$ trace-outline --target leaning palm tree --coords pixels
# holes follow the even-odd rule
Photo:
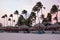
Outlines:
[[[10,17],[12,17],[12,21],[13,19],[13,14],[10,14]],[[13,25],[13,21],[12,22],[12,27]]]
[[[25,18],[27,18],[27,10],[23,10],[22,13],[23,14],[25,14]]]
[[[58,15],[58,7],[55,5],[53,5],[50,11],[52,13],[50,14],[55,14],[57,12],[56,16],[59,16]],[[58,24],[58,17],[57,17],[56,21]]]
[[[37,12],[37,15],[41,9],[41,15],[42,13],[42,9],[43,7],[45,10],[45,6],[44,8],[41,2],[37,2],[35,6],[34,6],[32,10],[33,12]],[[39,18],[38,19],[39,21]],[[39,22],[40,24],[40,21]]]

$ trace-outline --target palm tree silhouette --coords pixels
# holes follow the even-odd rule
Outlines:
[[[13,14],[10,14],[10,17],[12,17],[12,27],[13,25]]]
[[[25,18],[27,18],[27,12],[28,11],[24,10],[23,9],[22,14],[25,14]]]
[[[7,14],[3,15],[1,18],[4,18],[4,26],[5,26],[5,23],[7,21]],[[8,22],[7,22],[7,25],[8,25]],[[6,18],[6,19],[5,19]],[[6,20],[6,21],[5,20]]]
[[[5,16],[7,22],[6,22],[8,26],[7,16],[8,17],[6,13]]]
[[[57,11],[56,17],[57,17],[56,21],[58,24],[58,7],[55,5],[53,5],[50,11],[52,13],[50,14],[55,14]]]
[[[11,24],[11,18],[9,18],[8,21],[10,21],[10,26]]]
[[[5,16],[4,15],[0,18],[4,18],[4,27],[5,25]]]
[[[41,2],[37,2],[35,6],[34,6],[32,10],[33,12],[37,12],[37,15],[41,9],[41,14],[44,14],[42,12],[42,8],[46,9],[45,8],[45,6],[44,8]],[[38,19],[39,21],[39,18]],[[40,21],[39,22],[40,24]]]

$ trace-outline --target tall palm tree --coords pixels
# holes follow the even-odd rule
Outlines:
[[[8,22],[7,22],[7,14],[3,15],[2,18],[4,18],[4,26],[5,26],[5,21],[7,24],[8,25]],[[5,20],[6,20],[6,21]]]
[[[7,22],[6,22],[8,26],[7,16],[8,17],[6,13],[5,16]]]
[[[57,12],[56,16],[57,16],[56,22],[58,23],[58,7],[55,5],[53,5],[50,11],[52,13],[50,14],[55,14]]]
[[[22,13],[23,14],[25,14],[25,18],[27,18],[27,10],[23,10]]]
[[[41,14],[44,14],[42,12],[42,8],[46,9],[45,8],[45,6],[44,8],[41,2],[37,2],[35,6],[34,6],[32,10],[33,12],[37,12],[37,15],[41,9]],[[38,19],[39,21],[39,18]],[[39,22],[40,24],[40,21]]]
[[[4,15],[0,18],[4,18],[4,27],[5,25],[5,16]]]
[[[11,24],[11,18],[9,18],[8,21],[10,21],[10,26]]]
[[[10,14],[10,17],[12,17],[12,27],[13,25],[13,14]]]

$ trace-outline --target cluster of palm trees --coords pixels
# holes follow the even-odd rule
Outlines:
[[[54,18],[56,21],[57,24],[58,22],[58,11],[60,11],[59,9],[59,5],[54,5],[56,4],[53,5],[50,11],[50,13],[48,13],[46,18],[45,18],[43,13],[42,10],[43,12],[42,8],[46,9],[45,8],[44,6],[43,8],[43,4],[41,2],[37,2],[35,6],[34,6],[32,10],[35,14],[35,11],[37,15],[38,14],[40,10],[41,12],[41,17],[38,18],[39,21],[39,18],[42,18],[44,23],[45,21],[47,24],[51,24],[52,19],[51,21],[53,14],[56,14],[56,17]],[[40,24],[40,21],[39,22]]]
[[[45,6],[44,8],[41,2],[37,2],[37,3],[32,9],[30,16],[26,19],[24,19],[21,15],[18,19],[18,20],[17,24],[21,25],[24,24],[28,26],[31,26],[33,21],[34,22],[36,23],[36,14],[38,14],[41,9],[42,18],[44,18],[44,16],[42,12],[42,8],[46,9],[45,8]],[[23,9],[22,14],[25,14],[26,18],[27,16],[27,12],[28,11],[24,10]],[[24,21],[25,22],[22,21],[23,19]],[[38,20],[39,20],[39,19],[38,18]],[[40,21],[39,22],[40,24]]]
[[[40,21],[39,18],[42,18],[43,20],[42,22],[51,22],[51,19],[52,19],[52,15],[56,13],[56,17],[54,18],[58,24],[58,17],[57,17],[58,16],[58,11],[60,11],[58,8],[59,6],[53,5],[50,11],[50,13],[48,13],[46,18],[44,17],[43,10],[42,9],[46,9],[41,2],[37,2],[36,5],[32,9],[30,16],[27,18],[27,10],[24,9],[22,12],[22,14],[25,14],[25,18],[23,17],[24,16],[19,14],[18,10],[15,11],[14,14],[16,14],[17,16],[18,17],[18,15],[20,15],[17,22],[17,25],[23,25],[23,24],[28,26],[31,26],[33,21],[36,23],[36,18],[40,10],[41,11],[41,17],[38,18],[40,24]],[[11,20],[13,21],[12,24],[13,25],[13,22],[15,22],[15,20],[13,20],[13,14],[10,14],[10,16],[11,18],[8,19],[8,21],[11,21]],[[7,18],[7,14],[3,15],[2,18],[6,19]],[[12,19],[11,19],[12,18]],[[26,19],[25,19],[26,18]]]
[[[34,6],[32,10],[35,14],[35,11],[38,16],[39,11],[41,11],[41,18],[44,18],[44,16],[42,12],[43,11],[42,8],[46,9],[45,8],[45,6],[44,8],[41,2],[37,2],[35,6]],[[38,21],[39,19],[40,17],[38,17]],[[39,22],[40,24],[40,21]]]
[[[56,14],[56,17],[54,18],[58,24],[58,11],[60,11],[58,8],[59,8],[59,5],[55,5],[55,3],[52,7],[50,12],[52,13],[50,14]]]
[[[6,14],[1,17],[2,18],[4,19],[4,27],[6,23],[5,22],[7,21],[7,25],[8,25],[8,21],[10,21],[10,25],[12,25],[13,26],[13,22],[15,22],[15,20],[13,19],[13,14],[10,14],[9,18],[8,18],[8,15]],[[16,10],[14,13],[15,14],[17,15],[19,14],[18,10]],[[9,20],[7,21],[7,20]],[[11,22],[11,21],[13,21]],[[17,17],[18,17],[18,16]]]

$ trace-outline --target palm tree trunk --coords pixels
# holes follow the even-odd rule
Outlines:
[[[4,19],[4,27],[5,25],[5,17]]]
[[[8,21],[6,17],[6,19],[7,23],[6,21],[8,27]]]
[[[13,25],[13,16],[12,18],[12,27]]]
[[[10,22],[10,27],[11,25],[11,20]]]

